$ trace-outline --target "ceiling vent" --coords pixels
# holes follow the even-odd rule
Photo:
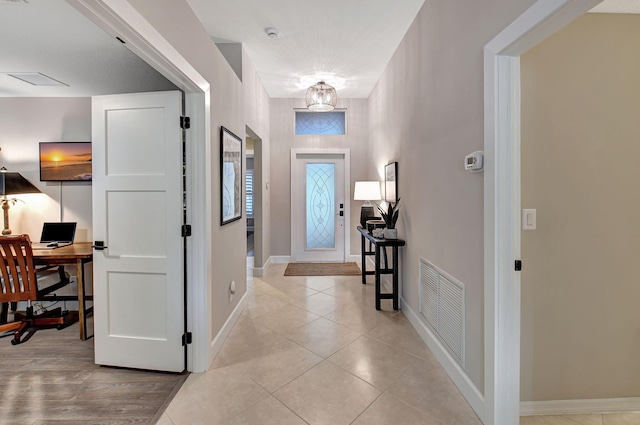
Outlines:
[[[29,2],[26,0],[0,0],[0,4],[5,3],[21,3],[25,4]]]
[[[68,85],[45,75],[37,72],[10,72],[5,74],[28,83],[33,85],[40,86],[68,86]]]

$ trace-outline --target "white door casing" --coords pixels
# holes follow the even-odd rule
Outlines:
[[[519,397],[520,381],[520,275],[514,268],[514,261],[520,259],[520,190],[520,55],[598,4],[601,0],[539,0],[488,43],[484,50],[484,114],[485,118],[484,225],[485,349],[484,424],[510,425],[519,423],[520,403]]]
[[[291,149],[291,261],[328,262],[344,262],[349,245],[349,203],[350,195],[349,150],[317,150]],[[307,225],[312,223],[307,223],[307,168],[317,166],[324,163],[336,170],[333,183],[335,196],[331,200],[323,201],[323,203],[332,203],[328,214],[335,218],[333,229],[334,239],[334,246],[323,248],[313,248],[311,242],[307,240]]]
[[[184,329],[183,249],[181,233],[182,217],[182,173],[181,130],[178,123],[182,108],[182,94],[178,91],[93,97],[92,102],[93,164],[93,222],[95,240],[104,242],[106,249],[94,251],[95,360],[96,364],[179,372],[185,368],[185,352],[181,342]]]

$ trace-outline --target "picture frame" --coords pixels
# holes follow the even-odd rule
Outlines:
[[[40,181],[56,181],[61,182],[65,181],[86,182],[91,182],[92,178],[92,147],[91,142],[39,142],[39,159]]]
[[[397,180],[398,162],[391,162],[385,166],[384,170],[385,178],[385,194],[384,198],[385,202],[397,203],[398,197],[398,185]]]
[[[221,130],[220,157],[221,197],[221,225],[225,225],[242,218],[242,182],[243,178],[242,167],[242,140],[222,125]]]

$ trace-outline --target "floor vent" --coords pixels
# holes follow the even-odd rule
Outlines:
[[[445,346],[462,367],[464,367],[464,290],[464,285],[427,261],[420,258],[420,313],[438,336]]]

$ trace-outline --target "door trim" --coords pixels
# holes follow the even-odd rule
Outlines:
[[[514,261],[520,259],[520,238],[521,234],[520,201],[520,55],[586,12],[602,0],[539,0],[484,47],[484,150],[486,159],[484,177],[484,251],[485,373],[484,398],[485,410],[483,420],[484,424],[505,425],[518,423],[520,410],[520,274],[514,270]]]
[[[188,292],[187,305],[187,325],[193,334],[193,343],[187,346],[187,370],[191,372],[205,372],[216,354],[210,346],[210,312],[208,301],[210,297],[208,285],[212,278],[212,271],[209,265],[212,242],[211,215],[211,168],[206,160],[211,157],[211,118],[210,107],[206,99],[210,99],[210,84],[195,69],[127,0],[66,0],[72,6],[113,37],[118,36],[126,40],[124,45],[185,92],[185,112],[191,116],[191,130],[187,136],[187,143],[191,150],[188,154],[187,185],[187,198],[190,206],[187,215],[194,229],[198,229],[187,241],[189,253],[187,267],[190,278],[186,283]]]
[[[290,151],[290,165],[291,183],[294,178],[293,173],[295,161],[298,155],[341,155],[344,159],[344,197],[345,203],[344,212],[345,216],[344,223],[345,228],[344,233],[344,256],[343,261],[350,257],[351,231],[350,215],[351,193],[350,189],[351,185],[350,166],[350,149],[318,149],[292,148]],[[298,240],[294,236],[292,231],[290,237],[291,242],[290,247],[291,251],[290,254],[291,261],[296,261],[296,256]],[[299,212],[290,201],[290,208],[291,214],[290,219],[293,228],[294,217],[300,217]],[[289,186],[293,191],[293,185]],[[291,201],[291,192],[289,198]]]

